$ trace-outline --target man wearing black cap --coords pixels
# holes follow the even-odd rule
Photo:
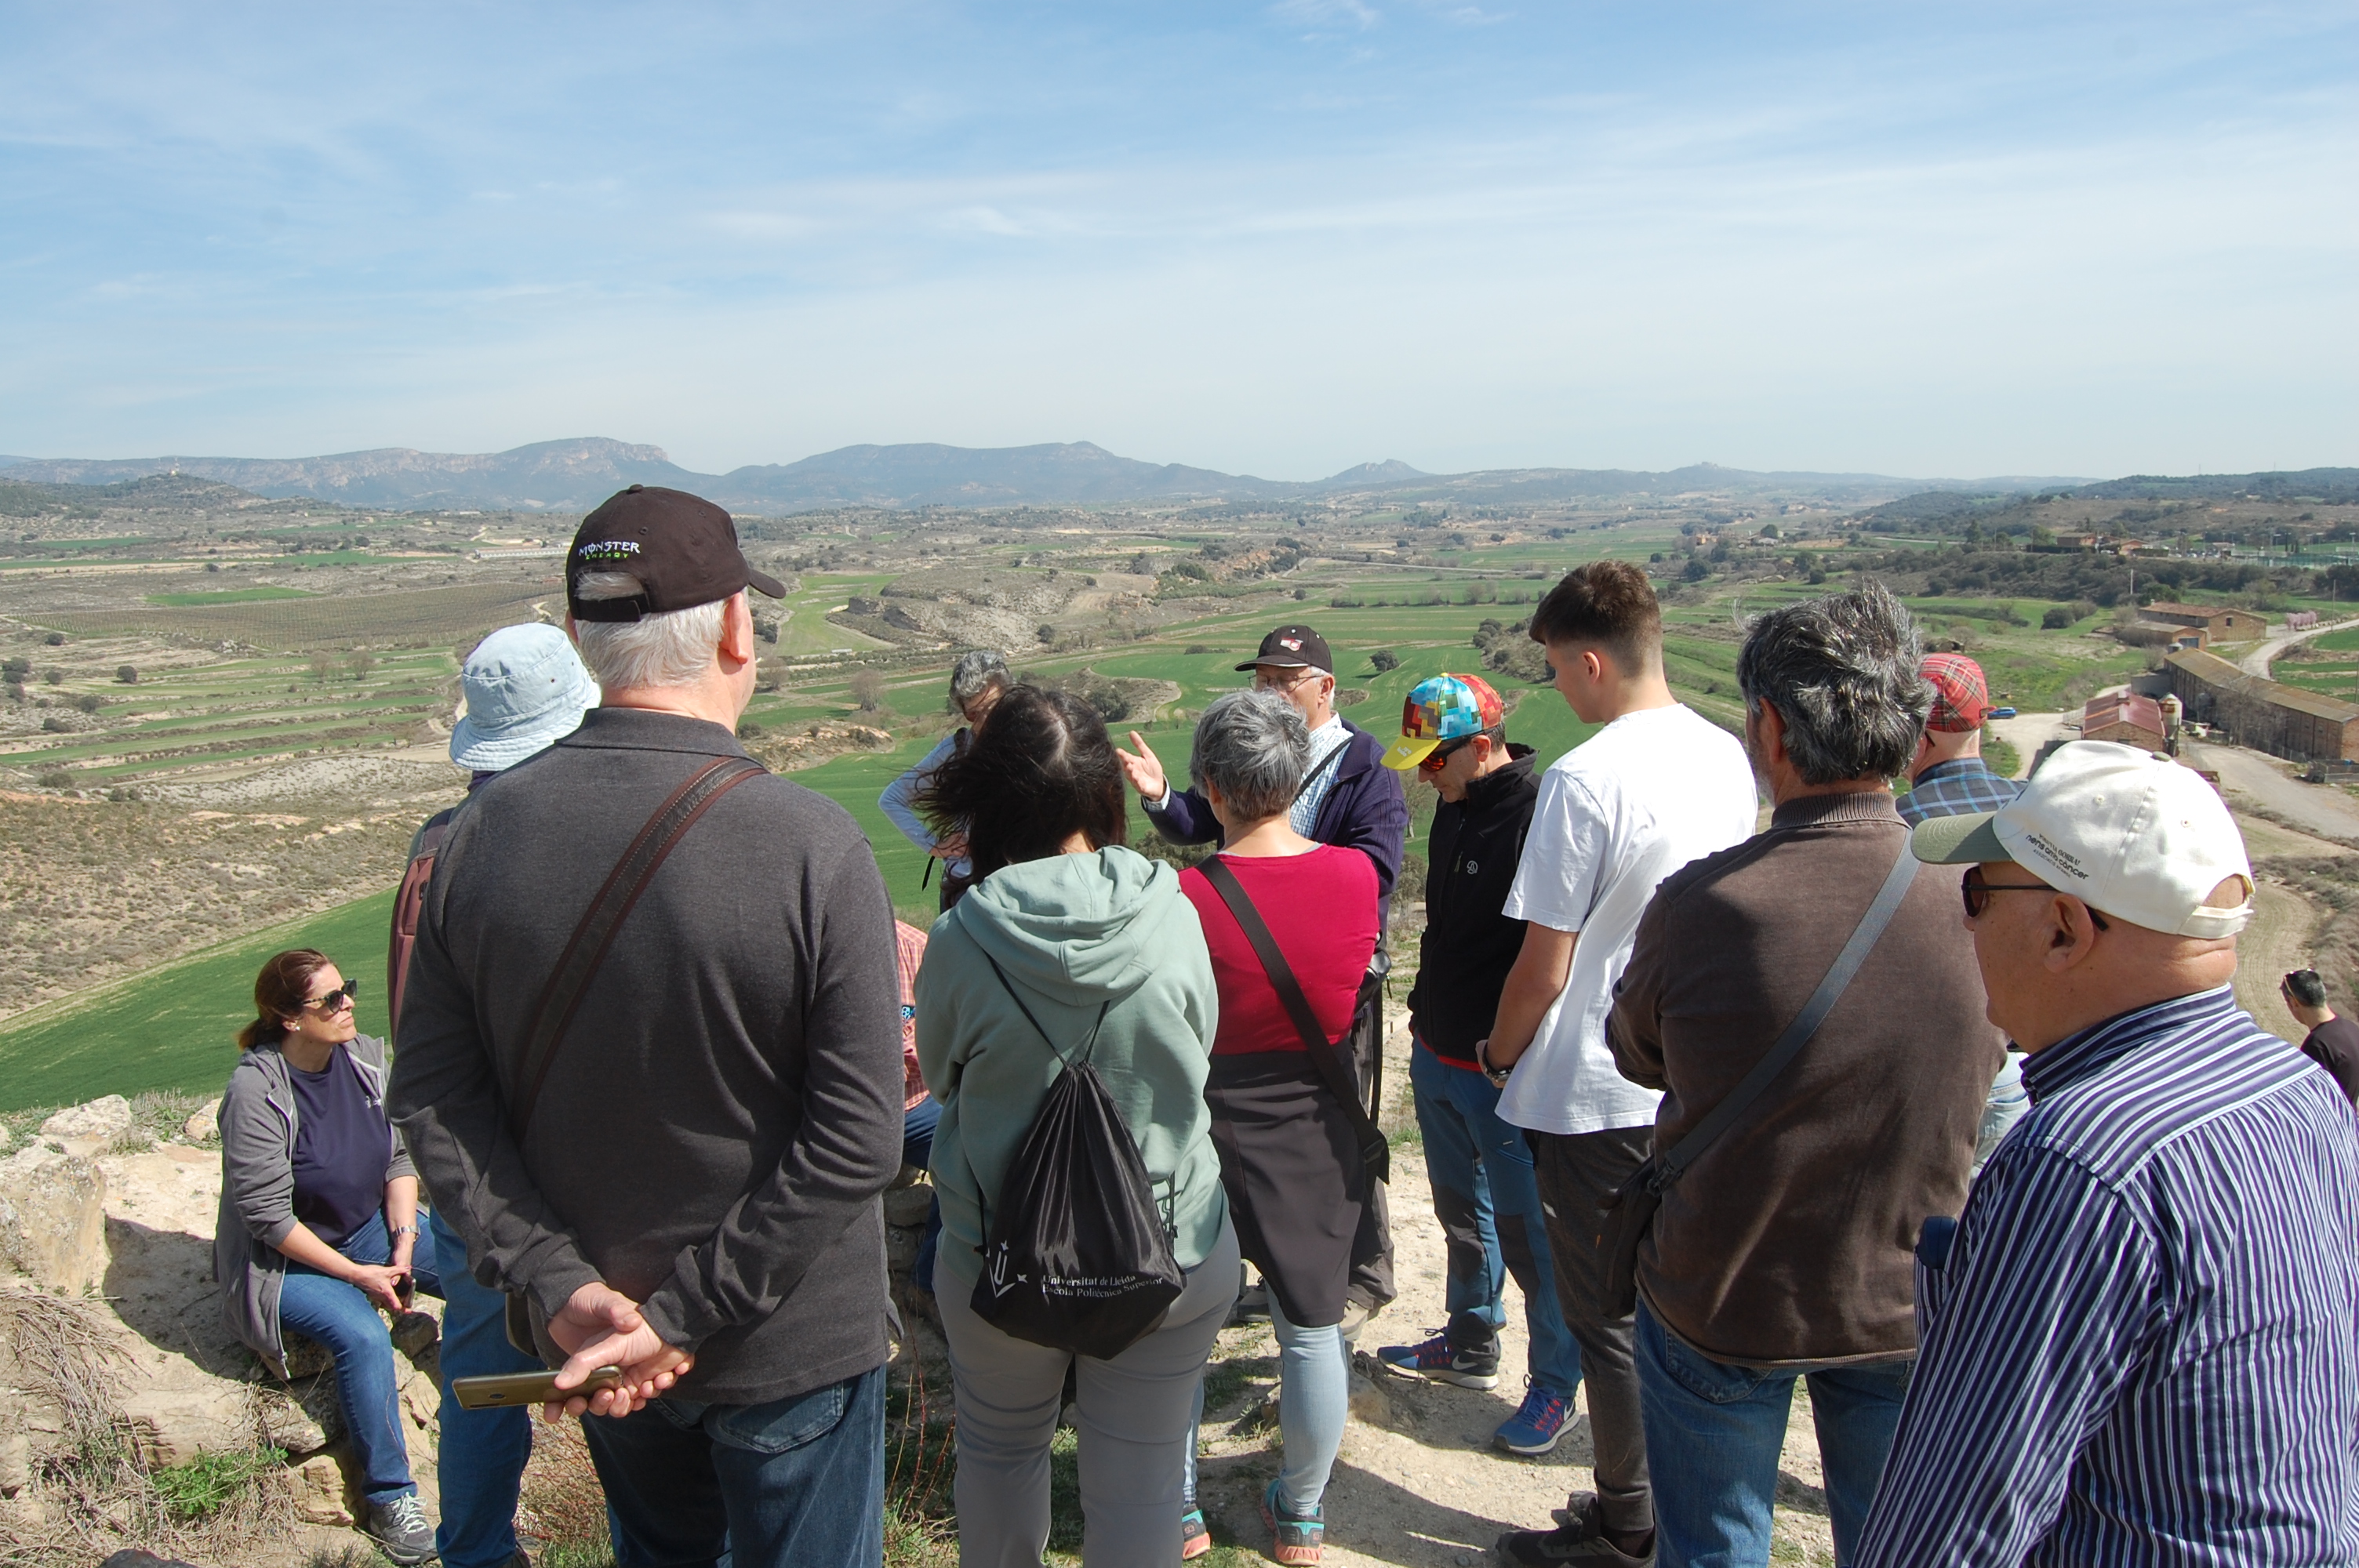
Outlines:
[[[866,838],[839,806],[752,765],[733,733],[753,691],[756,643],[745,589],[782,590],[744,559],[727,513],[690,494],[633,485],[586,517],[567,557],[569,626],[603,697],[573,733],[479,789],[446,839],[419,918],[388,1100],[443,1219],[465,1242],[473,1273],[527,1308],[535,1340],[571,1397],[597,1465],[622,1561],[877,1565],[882,1553],[884,1368],[889,1354],[880,1193],[899,1170],[904,1099],[891,910]],[[581,1385],[602,1366],[622,1368],[623,1387],[592,1393]]]
[[[1289,815],[1295,831],[1323,844],[1357,849],[1369,855],[1377,874],[1380,916],[1387,910],[1401,859],[1409,814],[1398,775],[1382,764],[1386,744],[1352,725],[1335,711],[1333,661],[1327,641],[1308,625],[1288,624],[1268,633],[1254,657],[1235,667],[1253,674],[1256,687],[1278,693],[1301,712],[1311,732],[1306,774]],[[1129,733],[1136,752],[1116,751],[1159,834],[1177,844],[1220,842],[1223,831],[1200,793],[1172,787],[1158,759],[1139,732]],[[1395,1296],[1388,1223],[1380,1184],[1368,1208],[1376,1256],[1353,1271],[1345,1325],[1347,1338]],[[1350,1038],[1354,1068],[1375,1109],[1380,1103],[1382,977],[1390,963],[1380,941],[1361,991]]]

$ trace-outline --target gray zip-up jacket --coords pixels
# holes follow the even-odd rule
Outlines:
[[[277,1044],[258,1044],[241,1056],[226,1086],[219,1116],[223,1145],[223,1183],[214,1245],[213,1279],[222,1288],[224,1316],[229,1327],[280,1377],[286,1376],[278,1303],[288,1260],[277,1247],[295,1227],[293,1162],[299,1119],[288,1065]],[[372,1106],[384,1109],[386,1056],[384,1042],[360,1035],[344,1044]],[[417,1174],[398,1133],[390,1131],[386,1181]]]
[[[474,1279],[527,1295],[540,1326],[583,1284],[600,1280],[635,1300],[663,1340],[698,1357],[677,1397],[713,1404],[760,1404],[868,1372],[890,1353],[881,1193],[900,1169],[905,1084],[892,913],[868,841],[841,806],[784,777],[755,776],[712,802],[619,924],[541,1080],[533,1115],[520,1139],[508,1111],[538,1000],[584,911],[645,822],[678,786],[715,758],[745,754],[724,727],[669,712],[600,708],[549,749],[483,784],[455,818],[428,888],[408,978],[388,1101],[442,1218],[465,1241]]]

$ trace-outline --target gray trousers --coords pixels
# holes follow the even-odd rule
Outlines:
[[[957,1461],[954,1492],[961,1568],[1038,1568],[1050,1529],[1050,1451],[1067,1367],[1076,1369],[1079,1489],[1083,1517],[1082,1562],[1095,1568],[1134,1564],[1176,1568],[1180,1562],[1182,1474],[1195,1434],[1191,1408],[1203,1367],[1238,1292],[1240,1256],[1234,1228],[1224,1221],[1218,1244],[1188,1278],[1162,1326],[1111,1361],[1079,1357],[1008,1336],[973,1314],[968,1290],[944,1271],[938,1303],[948,1344],[955,1390]]]
[[[1602,1307],[1605,1260],[1598,1240],[1603,1228],[1603,1201],[1636,1171],[1653,1149],[1651,1126],[1571,1135],[1527,1131],[1565,1323],[1579,1346],[1593,1447],[1596,1491],[1607,1528],[1618,1533],[1636,1534],[1655,1528],[1638,1381],[1634,1361],[1634,1316],[1605,1318]]]

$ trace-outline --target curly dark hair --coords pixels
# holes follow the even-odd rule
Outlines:
[[[985,876],[1006,865],[1051,856],[1077,831],[1094,848],[1125,843],[1128,822],[1123,772],[1102,718],[1082,697],[1024,681],[1009,687],[973,741],[940,765],[918,797],[919,809],[940,833],[965,832],[976,876]]]

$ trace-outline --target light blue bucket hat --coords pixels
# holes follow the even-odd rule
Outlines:
[[[598,704],[602,694],[562,631],[551,624],[533,623],[502,628],[486,636],[466,661],[462,676],[467,711],[453,728],[449,749],[453,762],[477,772],[496,772],[521,762],[578,728],[584,712]]]

